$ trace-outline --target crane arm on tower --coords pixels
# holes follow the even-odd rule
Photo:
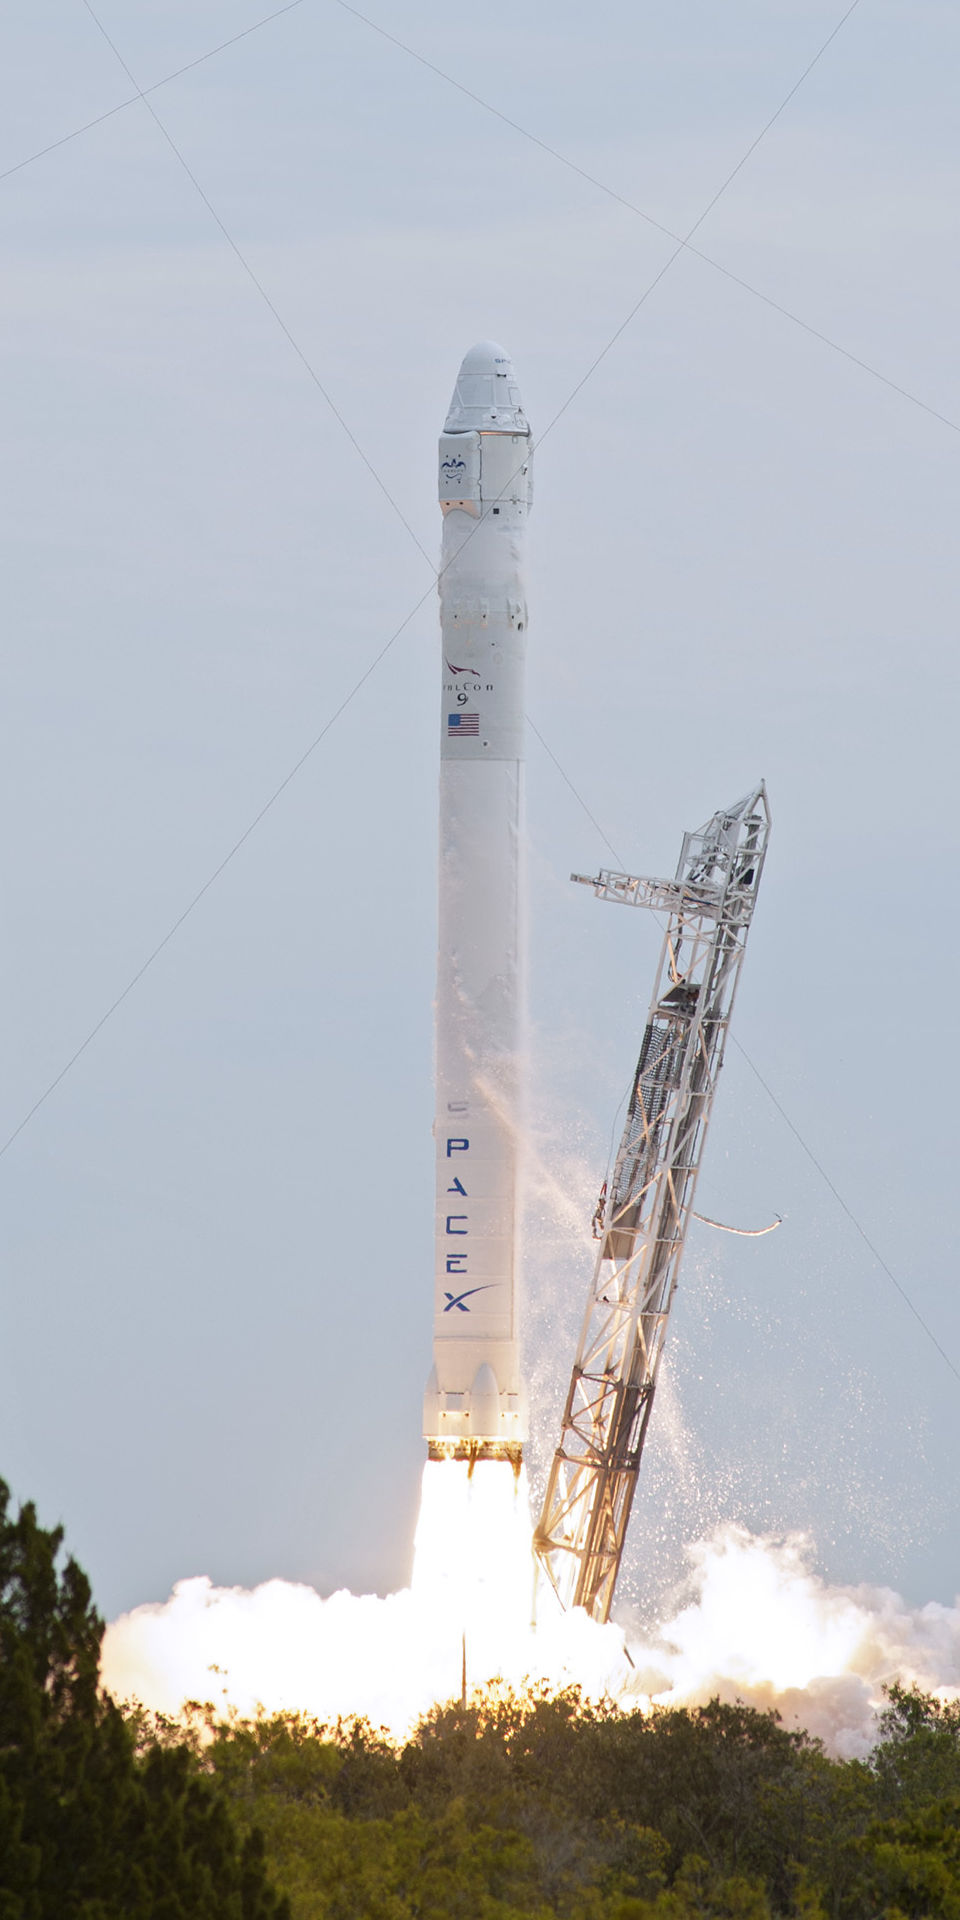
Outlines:
[[[603,870],[596,878],[571,877],[593,887],[598,898],[654,908],[668,914],[657,978],[614,1172],[596,1224],[599,1248],[557,1448],[535,1537],[538,1558],[564,1605],[580,1605],[601,1621],[609,1618],[712,1104],[767,844],[771,816],[763,783],[733,807],[717,813],[698,831],[685,834],[675,880],[655,881]]]

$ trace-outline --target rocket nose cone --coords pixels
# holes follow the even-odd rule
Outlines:
[[[491,341],[481,341],[473,346],[465,356],[461,366],[461,374],[493,374],[501,370],[508,370],[510,378],[514,377],[512,363],[509,355],[498,343]]]
[[[474,431],[528,433],[529,427],[524,414],[515,371],[510,356],[496,342],[484,341],[472,346],[462,362],[444,429],[447,433]]]

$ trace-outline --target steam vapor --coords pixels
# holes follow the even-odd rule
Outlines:
[[[173,1715],[190,1699],[251,1716],[258,1711],[301,1710],[326,1723],[361,1717],[401,1739],[433,1704],[460,1696],[465,1648],[469,1690],[544,1681],[554,1688],[578,1684],[588,1698],[611,1697],[625,1708],[702,1703],[713,1695],[780,1712],[785,1724],[805,1726],[841,1758],[863,1755],[872,1743],[884,1684],[896,1678],[944,1697],[960,1697],[960,1605],[910,1608],[888,1588],[831,1587],[813,1572],[813,1545],[808,1536],[761,1536],[727,1525],[691,1548],[689,1590],[652,1636],[628,1620],[601,1627],[581,1613],[565,1616],[543,1595],[535,1630],[531,1621],[533,1592],[528,1492],[506,1464],[486,1463],[472,1474],[449,1464],[426,1466],[411,1588],[384,1598],[339,1592],[325,1600],[308,1587],[273,1579],[252,1591],[215,1588],[205,1576],[179,1581],[165,1604],[140,1606],[107,1628],[102,1671],[110,1692]]]

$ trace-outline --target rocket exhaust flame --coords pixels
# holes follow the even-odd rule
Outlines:
[[[884,1683],[895,1677],[942,1694],[960,1694],[960,1606],[911,1609],[886,1589],[831,1587],[813,1572],[810,1541],[721,1529],[689,1550],[690,1579],[657,1628],[599,1623],[579,1607],[564,1613],[547,1587],[541,1587],[535,1624],[531,1515],[521,1451],[527,1427],[518,1356],[514,1271],[520,1138],[521,981],[520,896],[524,606],[521,550],[530,499],[530,440],[512,367],[500,349],[486,343],[465,357],[441,444],[440,493],[443,510],[440,864],[440,958],[437,997],[437,1260],[433,1373],[427,1389],[423,1425],[428,1444],[411,1586],[384,1598],[339,1592],[325,1599],[309,1587],[273,1579],[251,1592],[215,1587],[204,1577],[179,1581],[166,1604],[140,1606],[108,1627],[103,1646],[103,1681],[115,1696],[176,1716],[187,1702],[210,1702],[223,1714],[303,1713],[328,1726],[362,1718],[401,1741],[433,1706],[491,1689],[579,1687],[586,1698],[633,1708],[739,1698],[808,1728],[843,1758],[868,1750]],[[540,1164],[536,1181],[568,1234],[581,1229],[568,1189]]]
[[[780,1712],[785,1724],[805,1726],[843,1758],[864,1754],[872,1742],[884,1684],[896,1677],[946,1698],[960,1696],[960,1605],[910,1608],[890,1589],[830,1586],[814,1572],[812,1542],[801,1536],[755,1536],[738,1527],[723,1528],[691,1549],[688,1589],[655,1631],[626,1629],[611,1624],[600,1626],[579,1609],[563,1615],[545,1591],[536,1633],[531,1629],[530,1527],[524,1478],[502,1463],[481,1462],[471,1475],[464,1464],[426,1464],[412,1587],[384,1598],[339,1592],[324,1600],[310,1588],[273,1580],[251,1592],[216,1588],[203,1577],[180,1581],[166,1604],[140,1607],[109,1626],[104,1642],[103,1679],[114,1695],[175,1715],[186,1700],[213,1701],[223,1712],[302,1711],[327,1724],[363,1716],[401,1740],[434,1704],[462,1698],[465,1647],[469,1697],[484,1689],[579,1685],[589,1699],[609,1698],[625,1709],[703,1703],[713,1695]]]

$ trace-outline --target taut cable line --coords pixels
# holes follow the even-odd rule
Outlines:
[[[178,145],[159,116],[146,91],[141,89],[131,69],[88,0],[81,0],[84,8],[137,92],[140,100],[251,283],[385,499],[432,570],[433,562],[378,471],[353,432],[340,409],[283,317],[266,288],[208,196]]]
[[[304,5],[307,0],[288,0],[286,4],[165,75],[159,80],[133,94],[8,167],[0,171],[0,183],[8,179],[118,115],[185,75],[195,70],[270,24]]]
[[[367,666],[342,701],[150,953],[0,1147],[2,1158],[176,935],[307,762],[433,592],[432,582]],[[88,0],[81,0],[86,11],[113,54],[226,241],[349,438],[383,494],[434,571],[433,563],[372,465],[197,178],[116,45]],[[821,57],[859,1],[854,0],[838,24],[712,198],[690,232],[699,227]],[[549,423],[541,439],[550,433],[684,247],[682,241]],[[533,731],[612,853],[616,851],[535,725]]]
[[[716,273],[907,402],[956,433],[960,433],[960,423],[882,371],[811,322],[712,255],[693,245],[690,233],[685,238],[607,182],[493,104],[346,0],[333,0],[337,6],[518,135],[649,226]],[[849,7],[734,171],[738,172],[841,30],[854,7]]]
[[[713,259],[689,244],[694,235],[760,144],[860,2],[853,0],[796,82],[683,238],[677,235],[391,35],[344,0],[334,2],[576,173],[678,243],[675,250],[550,422],[541,439],[550,432],[683,250],[691,253],[952,430],[960,432],[960,426]],[[304,3],[293,0],[152,85],[142,90],[88,0],[82,0],[86,10],[136,90],[132,97],[1,173],[1,181],[136,103],[143,103],[247,275],[398,518],[434,572],[432,562],[306,356],[153,107],[149,95]],[[435,590],[432,581],[308,745],[150,953],[0,1147],[3,1157],[156,961],[309,760]],[[953,1375],[960,1381],[958,1369],[741,1043],[734,1036],[734,1044],[859,1235]],[[620,855],[535,723],[527,716],[531,729],[595,830],[621,865]]]
[[[685,251],[750,296],[904,400],[954,432],[960,433],[960,423],[882,371],[782,302],[682,236],[599,177],[484,98],[346,0],[332,0],[347,13],[483,110],[665,237],[680,242]],[[305,4],[305,0],[288,0],[288,3],[103,112],[0,171],[1,183],[206,63],[263,28]],[[834,30],[833,39],[844,23],[845,15]],[[826,50],[826,41],[816,59]]]

